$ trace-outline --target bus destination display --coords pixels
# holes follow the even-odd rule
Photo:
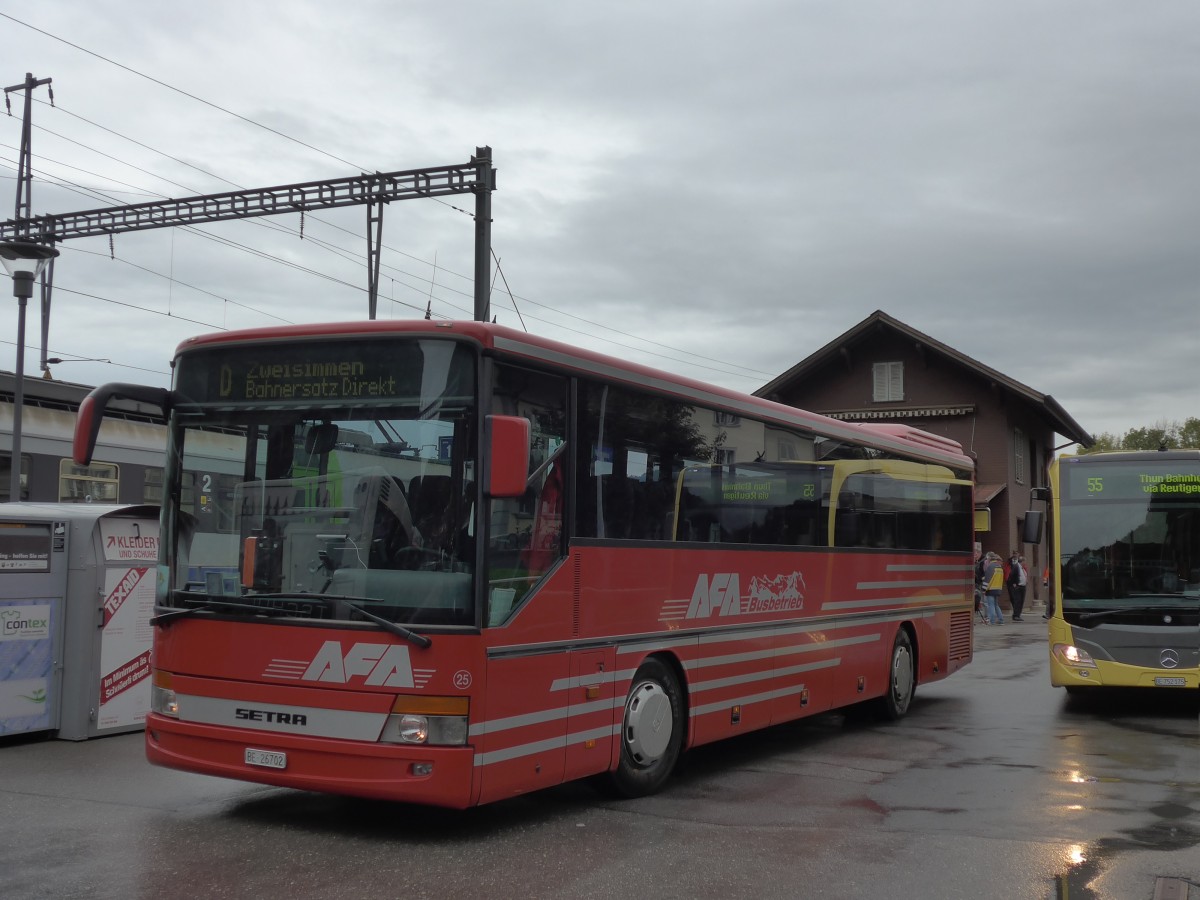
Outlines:
[[[357,342],[319,343],[256,347],[252,353],[236,347],[200,350],[180,356],[176,389],[190,403],[260,403],[265,402],[330,403],[384,400],[420,396],[426,351],[432,343],[445,347],[442,342]],[[456,362],[462,351],[455,349]]]
[[[1200,471],[1189,471],[1186,463],[1151,465],[1136,463],[1096,465],[1078,464],[1063,464],[1066,471],[1065,498],[1071,500],[1120,500],[1193,497],[1200,500]]]

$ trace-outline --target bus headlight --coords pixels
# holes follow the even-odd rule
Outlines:
[[[1080,668],[1096,668],[1096,663],[1088,653],[1073,645],[1065,644],[1054,644],[1051,652],[1060,663],[1069,667]]]
[[[429,735],[429,717],[407,714],[400,717],[398,725],[399,731],[399,739],[406,743],[426,743]]]
[[[152,712],[175,718],[179,718],[179,710],[176,692],[173,690],[171,672],[154,671],[151,689],[150,706]]]
[[[380,736],[380,742],[427,745],[460,746],[467,744],[469,699],[465,697],[420,697],[404,695],[397,698]]]

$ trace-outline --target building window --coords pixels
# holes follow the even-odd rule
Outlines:
[[[161,504],[163,497],[163,469],[156,467],[147,467],[144,473],[143,496],[143,502],[150,504]]]
[[[903,362],[896,361],[892,362],[874,363],[873,368],[873,401],[878,402],[904,401]]]
[[[715,411],[714,416],[716,426],[729,427],[735,427],[740,425],[740,416],[731,413],[720,411]]]
[[[736,448],[726,447],[713,449],[713,463],[720,466],[731,466],[735,464],[736,460]]]
[[[60,474],[59,501],[73,503],[93,502],[100,503],[118,503],[118,466],[110,463],[93,463],[88,466],[77,465],[70,459],[63,459],[60,463]]]
[[[11,500],[10,494],[11,484],[11,453],[0,454],[0,502],[7,502]],[[28,455],[22,453],[21,457],[20,480],[19,484],[20,494],[19,500],[24,501],[29,499],[29,475],[30,459]]]
[[[1014,430],[1014,457],[1013,461],[1014,479],[1017,484],[1025,484],[1025,437],[1023,431],[1019,428]]]

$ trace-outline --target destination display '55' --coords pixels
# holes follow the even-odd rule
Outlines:
[[[1200,496],[1200,473],[1190,472],[1178,465],[1146,463],[1138,465],[1123,464],[1075,465],[1065,459],[1063,467],[1067,474],[1064,485],[1066,500],[1123,500],[1143,497],[1149,495],[1190,494]]]

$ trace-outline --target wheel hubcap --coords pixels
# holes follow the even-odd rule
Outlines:
[[[670,698],[659,684],[645,683],[638,686],[631,695],[626,707],[624,727],[624,740],[630,756],[638,765],[649,766],[662,757],[669,745],[672,735],[673,724]]]
[[[906,705],[912,689],[913,681],[913,671],[911,655],[906,648],[900,648],[896,651],[893,668],[893,696],[900,705]]]

